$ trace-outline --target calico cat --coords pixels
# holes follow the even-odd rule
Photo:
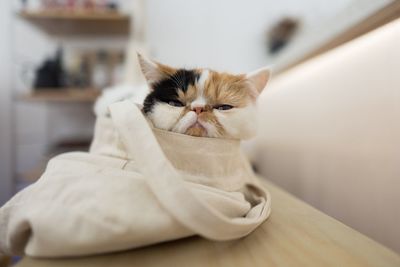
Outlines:
[[[238,75],[219,72],[208,69],[176,69],[145,58],[138,53],[140,66],[149,86],[150,92],[145,99],[143,105],[143,112],[151,121],[156,128],[199,137],[213,137],[245,139],[252,137],[255,133],[256,121],[255,101],[265,87],[270,76],[270,72],[266,67],[251,73]]]

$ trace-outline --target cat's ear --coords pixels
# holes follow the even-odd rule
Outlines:
[[[262,91],[263,91],[266,86],[268,81],[269,81],[271,74],[271,72],[269,68],[265,67],[249,73],[247,74],[246,75],[246,79],[250,82],[251,92],[253,97],[254,95],[254,98],[257,98]]]
[[[144,75],[151,89],[153,85],[173,74],[176,70],[174,68],[164,65],[152,60],[148,59],[141,55],[142,54],[137,53],[138,59],[142,72]]]

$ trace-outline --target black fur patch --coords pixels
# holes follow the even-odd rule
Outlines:
[[[143,111],[146,113],[150,112],[155,104],[158,102],[165,102],[167,103],[172,100],[176,100],[178,96],[177,92],[178,88],[185,92],[189,85],[194,85],[199,78],[201,74],[194,70],[190,70],[180,69],[175,74],[164,79],[152,85],[152,90],[149,94],[145,99],[143,105]]]

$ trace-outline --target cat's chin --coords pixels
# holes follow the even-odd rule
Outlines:
[[[198,137],[206,137],[208,136],[207,131],[200,123],[196,122],[195,124],[191,126],[186,130],[185,134]]]

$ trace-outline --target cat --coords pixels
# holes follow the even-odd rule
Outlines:
[[[256,99],[265,87],[270,76],[270,72],[266,67],[251,73],[238,75],[220,72],[208,69],[177,69],[145,58],[139,54],[139,62],[143,73],[147,81],[150,91],[143,103],[143,112],[149,118],[156,128],[194,136],[204,137],[225,138],[248,139],[254,135],[256,124]]]
[[[199,137],[245,139],[251,138],[256,132],[256,100],[265,87],[270,77],[270,69],[262,68],[247,74],[234,74],[219,72],[206,68],[186,69],[174,68],[146,58],[138,54],[139,64],[147,82],[147,88],[143,89],[143,86],[136,88],[136,95],[126,87],[118,92],[114,89],[107,92],[97,102],[95,108],[96,114],[102,113],[110,103],[127,98],[135,98],[143,101],[143,112],[156,128],[183,134]],[[144,89],[148,92],[143,95]]]

